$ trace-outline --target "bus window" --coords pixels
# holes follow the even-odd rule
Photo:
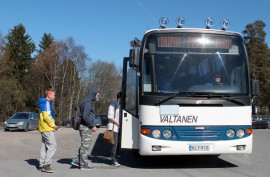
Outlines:
[[[136,70],[132,68],[129,68],[127,72],[126,92],[125,105],[125,109],[129,112],[134,115],[137,115],[136,108],[136,90]]]

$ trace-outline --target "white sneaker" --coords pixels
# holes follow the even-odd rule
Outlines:
[[[120,167],[120,165],[116,160],[114,163],[113,161],[113,166],[116,167]]]
[[[79,169],[84,170],[94,170],[95,168],[89,165],[84,165],[79,167],[81,168]]]

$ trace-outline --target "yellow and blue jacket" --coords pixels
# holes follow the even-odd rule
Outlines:
[[[44,98],[39,98],[38,102],[39,112],[40,114],[38,124],[38,128],[39,132],[47,132],[56,130],[54,128],[55,125],[54,112],[52,108],[52,105],[50,101]]]

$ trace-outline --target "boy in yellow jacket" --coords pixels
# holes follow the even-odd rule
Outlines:
[[[39,112],[40,112],[39,123],[38,128],[42,138],[39,166],[42,172],[53,173],[53,171],[51,167],[52,158],[56,150],[57,145],[55,137],[54,131],[59,129],[59,126],[55,125],[55,117],[54,112],[52,106],[52,101],[54,101],[55,97],[55,93],[53,89],[51,87],[46,90],[46,98],[41,98],[38,100]]]

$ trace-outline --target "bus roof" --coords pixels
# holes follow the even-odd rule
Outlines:
[[[154,29],[148,30],[144,33],[146,34],[154,32],[189,32],[206,33],[221,34],[232,35],[237,35],[241,37],[243,36],[241,34],[237,32],[229,31],[214,29],[197,28],[161,28],[159,29]]]

